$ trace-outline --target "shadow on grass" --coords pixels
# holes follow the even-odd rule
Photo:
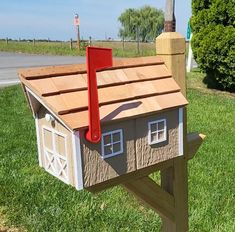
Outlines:
[[[222,80],[226,79],[224,78],[223,78],[217,74],[217,75],[214,73],[210,73],[212,74],[206,74],[206,75],[203,80],[203,82],[207,87],[209,89],[224,91],[226,91],[230,93],[235,93],[235,81],[234,79],[232,83],[231,82],[228,84],[229,81],[226,80],[226,82]]]

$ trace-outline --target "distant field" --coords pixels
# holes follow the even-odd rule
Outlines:
[[[74,56],[81,55],[85,55],[85,48],[89,43],[86,41],[81,43],[81,49],[82,50],[78,51],[76,42],[72,42],[72,49],[70,42],[43,42],[35,41],[35,43],[32,41],[24,42],[26,41],[8,41],[8,43],[2,40],[0,43],[0,51],[19,52],[21,53],[38,54],[65,55],[70,55]],[[108,41],[92,41],[92,46],[112,48],[113,50],[113,55],[119,57],[127,57],[144,56],[155,55],[155,43],[140,43],[139,48],[139,52],[138,54],[137,43],[135,42],[124,42]]]

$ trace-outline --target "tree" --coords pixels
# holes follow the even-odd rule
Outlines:
[[[195,58],[201,69],[206,72],[207,76],[205,80],[209,87],[235,92],[235,0],[193,0],[192,3],[193,15],[191,21],[192,32],[193,32],[192,46]]]
[[[146,41],[155,39],[157,35],[158,35],[162,32],[164,20],[163,11],[149,6],[144,6],[143,8],[137,9],[130,8],[126,10],[122,13],[118,19],[122,26],[120,30],[119,31],[119,36],[122,38],[126,38],[135,40],[138,36],[142,42],[146,42]]]

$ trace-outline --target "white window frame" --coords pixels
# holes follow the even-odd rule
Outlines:
[[[163,142],[167,140],[167,130],[166,119],[161,119],[157,120],[148,122],[148,141],[149,145],[151,145]],[[153,133],[157,133],[157,139],[155,141],[151,141],[151,136]],[[163,122],[164,124],[164,128],[162,130],[158,130],[158,124],[160,123]],[[158,139],[158,133],[163,131],[164,133],[164,137],[162,139]],[[157,128],[157,130],[155,131],[151,131],[151,125],[154,125],[152,124],[156,124]]]
[[[111,132],[102,133],[101,148],[102,154],[102,158],[104,159],[109,158],[114,156],[119,155],[123,153],[123,133],[122,129],[117,129],[119,130],[109,131]],[[110,154],[106,155],[105,152],[105,146],[110,146],[111,144],[112,148],[114,144],[118,144],[116,143],[120,143],[120,150],[117,152],[113,152]],[[121,134],[120,135],[120,141],[117,141],[113,142],[113,135],[117,133]],[[104,137],[106,136],[110,136],[111,138],[111,142],[108,144],[104,144]]]
[[[67,172],[65,171],[63,166],[59,174],[50,170],[48,165],[46,166],[45,164],[44,169],[52,175],[63,181],[64,183],[69,184],[69,174],[68,172],[70,167],[69,166],[68,158],[67,145],[67,135],[64,134],[55,130],[55,129],[47,127],[48,126],[43,126],[42,128],[43,146],[44,156],[47,156],[47,160],[48,159],[50,158],[48,157],[47,152],[48,152],[52,153],[54,158],[60,158],[64,160],[67,166]],[[65,140],[65,156],[63,156],[57,153],[56,149],[55,140],[55,135],[57,135],[63,137]],[[46,147],[45,145],[44,130],[46,130],[52,133],[52,150]],[[65,178],[64,178],[60,176],[61,172],[64,172],[65,174]],[[49,166],[51,162],[49,160]],[[45,157],[44,158],[45,160]]]

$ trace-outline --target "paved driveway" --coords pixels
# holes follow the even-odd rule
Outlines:
[[[60,56],[38,55],[33,55],[23,54],[4,52],[0,52],[0,87],[6,86],[19,83],[18,75],[17,74],[17,70],[22,68],[35,67],[45,66],[70,64],[83,63],[85,62],[85,57],[64,56]]]

